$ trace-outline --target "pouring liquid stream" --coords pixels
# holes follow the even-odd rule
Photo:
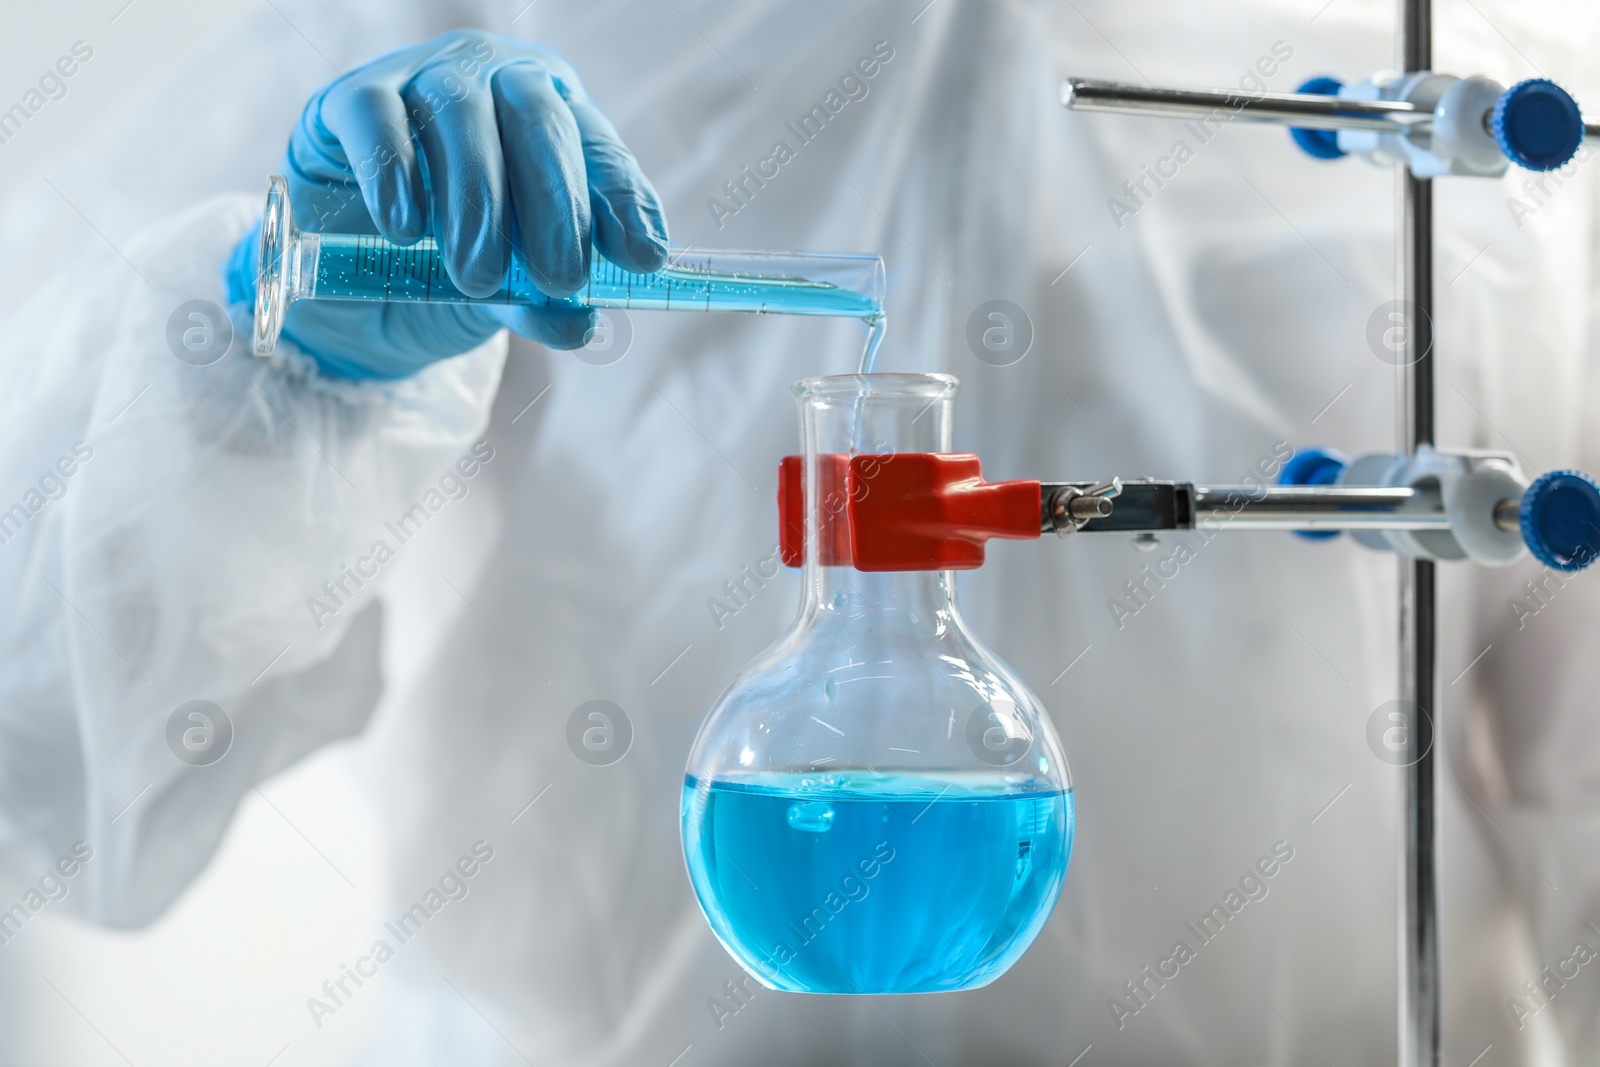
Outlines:
[[[867,325],[867,334],[858,371],[861,375],[875,373],[878,352],[887,328],[886,314],[880,313],[862,320]]]
[[[867,325],[867,333],[861,358],[857,373],[864,375],[875,373],[878,353],[887,328],[886,314],[880,312],[862,320]],[[851,440],[852,452],[857,453],[865,451],[861,437],[862,417],[862,399],[858,398],[854,404],[853,421],[854,427]]]

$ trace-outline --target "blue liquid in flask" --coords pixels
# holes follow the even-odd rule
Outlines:
[[[1075,815],[1070,790],[1021,791],[1016,781],[961,776],[957,781],[849,770],[831,774],[768,774],[735,781],[685,779],[682,809],[686,862],[703,910],[719,939],[741,964],[769,988],[800,992],[850,994],[926,993],[974,988],[987,984],[1010,967],[1032,942],[1056,904],[1070,858]]]

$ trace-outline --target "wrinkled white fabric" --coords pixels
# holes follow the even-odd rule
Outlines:
[[[26,192],[4,217],[8,306],[0,336],[0,506],[9,506],[80,441],[93,452],[0,554],[0,868],[9,894],[81,839],[97,850],[68,906],[92,922],[134,927],[155,919],[207,863],[252,785],[339,737],[370,748],[400,911],[479,839],[496,850],[470,895],[396,967],[402,992],[363,1064],[1069,1063],[1217,1062],[1387,1062],[1393,1057],[1397,774],[1367,748],[1367,718],[1395,689],[1394,558],[1275,534],[1230,533],[1205,546],[1120,627],[1107,603],[1182,539],[1143,556],[1118,538],[998,545],[960,588],[972,627],[1045,698],[1071,760],[1082,822],[1057,914],[1015,971],[980,993],[871,1001],[758,993],[734,1013],[723,983],[739,974],[697,913],[677,845],[677,789],[696,721],[739,668],[784,628],[798,590],[785,574],[719,626],[707,602],[773,547],[776,461],[797,446],[789,382],[854,368],[861,334],[855,323],[635,314],[632,350],[609,367],[503,340],[398,384],[320,380],[293,351],[193,368],[168,351],[166,320],[185,299],[222,300],[217,267],[246,225],[303,100],[338,68],[454,25],[478,24],[549,43],[573,62],[661,190],[675,241],[712,246],[882,252],[888,261],[890,329],[881,367],[958,374],[956,447],[982,455],[989,478],[1142,476],[1235,482],[1283,441],[1367,452],[1392,445],[1394,372],[1367,350],[1367,318],[1392,295],[1392,174],[1303,158],[1277,129],[1225,128],[1118,227],[1106,202],[1189,135],[1176,122],[1064,113],[1056,93],[1064,74],[1231,85],[1280,41],[1293,52],[1266,87],[1282,91],[1317,73],[1359,76],[1390,63],[1391,5],[1250,0],[1221,4],[979,2],[723,4],[269,5],[134,102],[66,167],[62,193],[118,247],[53,248],[75,216],[49,188]],[[1445,1054],[1453,1062],[1588,1063],[1600,1050],[1600,986],[1586,968],[1543,1006],[1523,990],[1600,924],[1600,742],[1592,716],[1600,603],[1587,576],[1527,601],[1528,563],[1497,572],[1444,568],[1443,847]],[[1528,470],[1595,466],[1594,186],[1587,164],[1536,200],[1522,180],[1442,182],[1439,191],[1440,443],[1515,450]],[[1438,67],[1511,81],[1540,69],[1592,102],[1596,13],[1551,2],[1440,13]],[[1279,840],[1295,852],[1270,889],[1129,1018],[1111,1008],[1242,875]],[[823,96],[880,40],[894,51],[869,87],[731,215],[708,206]],[[236,724],[235,749],[210,768],[179,764],[164,739],[169,712],[191,698],[216,701]],[[571,710],[594,697],[619,703],[637,731],[631,752],[609,768],[578,762],[564,740]],[[1032,319],[1032,351],[1009,368],[980,363],[965,340],[972,309],[994,297],[1015,301]],[[403,546],[385,532],[481,442],[493,455]],[[386,537],[397,554],[328,618],[306,605]],[[309,1018],[294,1055],[325,1063]],[[1517,225],[1508,196],[1535,208]]]

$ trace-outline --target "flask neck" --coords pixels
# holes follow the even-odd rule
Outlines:
[[[906,637],[937,636],[957,624],[953,571],[862,572],[850,564],[849,503],[871,493],[876,472],[897,453],[949,452],[952,442],[951,420],[956,383],[950,376],[929,374],[871,374],[809,379],[796,384],[804,450],[802,475],[804,527],[802,623],[851,622],[877,630],[886,626]],[[851,459],[883,456],[858,463],[852,474]]]
[[[885,623],[907,639],[940,636],[959,624],[954,571],[863,572],[847,565],[825,566],[808,559],[803,572],[804,589],[800,610],[801,625],[831,623]]]

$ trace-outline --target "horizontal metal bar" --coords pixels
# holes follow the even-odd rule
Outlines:
[[[1083,533],[1136,532],[1188,529],[1199,527],[1268,530],[1449,530],[1449,521],[1436,494],[1403,487],[1263,487],[1241,486],[1200,487],[1184,482],[1140,480],[1123,482],[1120,493],[1110,500],[1111,514],[1086,521],[1080,529]],[[1044,533],[1056,531],[1049,508],[1056,492],[1066,486],[1085,491],[1098,484],[1092,482],[1043,483],[1040,491],[1045,510],[1040,522]]]
[[[1151,87],[1095,79],[1069,78],[1061,86],[1061,102],[1070,109],[1101,112],[1134,113],[1152,117],[1185,118],[1214,118],[1220,110],[1226,119],[1325,130],[1346,129],[1398,133],[1430,129],[1434,113],[1405,101],[1349,100],[1318,94],[1251,92],[1247,91]],[[1584,121],[1585,139],[1600,138],[1600,122]]]
[[[1230,119],[1321,129],[1359,129],[1398,133],[1431,125],[1433,112],[1404,101],[1359,101],[1318,94],[1248,92],[1241,90],[1158,88],[1086,78],[1068,78],[1061,87],[1062,102],[1067,108],[1108,112],[1134,112],[1147,115],[1180,118],[1212,116],[1221,111]]]
[[[1423,494],[1411,488],[1351,487],[1273,487],[1260,489],[1234,486],[1195,489],[1196,524],[1209,527],[1230,526],[1253,529],[1300,530],[1413,530],[1450,529],[1450,522],[1435,494]]]

